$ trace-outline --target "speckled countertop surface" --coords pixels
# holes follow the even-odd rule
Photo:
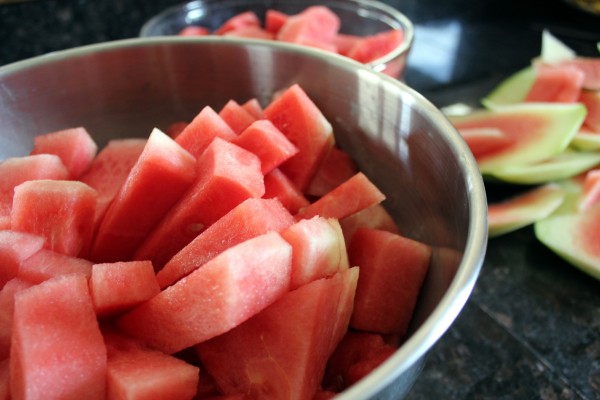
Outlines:
[[[430,352],[423,372],[408,399],[600,399],[600,284],[559,259],[535,240],[531,229],[526,228],[509,235],[490,240],[486,259],[473,294],[455,323]],[[405,80],[439,106],[460,102],[474,103],[504,77],[528,64],[540,51],[541,31],[546,28],[583,55],[595,55],[595,43],[600,41],[600,18],[581,12],[558,0],[385,0],[391,5],[405,12],[416,24],[416,41]],[[49,52],[86,44],[137,36],[143,22],[169,5],[178,4],[177,0],[42,0],[0,5],[0,65]],[[488,196],[492,199],[506,194],[502,188],[488,187]]]

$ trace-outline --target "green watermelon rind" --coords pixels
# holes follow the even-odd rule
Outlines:
[[[481,101],[484,107],[489,108],[493,108],[496,106],[520,103],[524,101],[535,81],[536,73],[534,66],[529,66],[514,73],[500,83],[487,95]]]
[[[571,145],[574,148],[581,151],[593,151],[600,150],[600,134],[594,133],[578,132],[573,138]]]
[[[511,213],[518,214],[523,217],[506,223],[497,223],[490,219],[488,223],[488,236],[491,238],[498,237],[525,227],[531,225],[552,215],[560,206],[565,198],[565,194],[559,186],[554,184],[549,184],[544,188],[549,189],[544,192],[544,196],[539,196],[534,201],[522,206],[513,208]]]
[[[496,106],[491,109],[481,109],[464,116],[448,116],[449,120],[454,124],[458,124],[475,120],[483,120],[485,116],[497,114],[512,116],[527,115],[537,115],[550,119],[548,129],[543,135],[543,139],[530,142],[527,146],[515,148],[493,155],[488,155],[484,160],[477,160],[481,174],[493,174],[496,169],[519,165],[530,164],[554,157],[566,150],[572,140],[579,130],[586,116],[586,108],[582,104],[576,103],[569,104],[561,103],[519,103],[510,105]]]
[[[521,165],[508,166],[504,168],[499,168],[490,173],[483,176],[486,180],[500,181],[507,183],[527,185],[541,184],[558,181],[565,180],[584,172],[600,164],[600,153],[596,152],[582,152],[567,151],[550,159],[537,163]]]
[[[587,253],[578,242],[579,237],[577,229],[580,222],[585,218],[587,218],[587,214],[572,213],[553,216],[536,222],[534,225],[534,234],[539,241],[556,254],[570,264],[596,279],[600,280],[600,254],[596,256]]]

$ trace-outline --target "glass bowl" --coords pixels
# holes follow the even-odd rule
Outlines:
[[[414,28],[412,22],[404,14],[392,7],[377,1],[361,0],[208,0],[197,0],[168,8],[146,22],[143,26],[140,33],[141,37],[176,35],[185,28],[191,26],[202,26],[212,32],[219,28],[222,24],[230,18],[245,11],[253,11],[263,22],[267,9],[275,10],[290,15],[299,13],[308,7],[318,5],[326,6],[338,16],[341,24],[340,33],[344,34],[362,36],[372,35],[389,30],[401,30],[403,34],[403,41],[389,53],[366,64],[375,71],[384,73],[395,78],[402,78],[408,54],[414,40]]]

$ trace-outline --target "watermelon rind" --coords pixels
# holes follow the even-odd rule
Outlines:
[[[502,81],[486,96],[481,101],[482,105],[487,108],[492,108],[495,106],[520,103],[524,101],[535,81],[536,77],[536,69],[532,66],[528,66],[514,73]]]
[[[559,185],[551,184],[541,186],[537,187],[525,193],[496,204],[492,203],[488,204],[488,237],[493,238],[506,234],[528,226],[546,218],[553,214],[556,209],[561,205],[565,197],[565,193]]]
[[[542,31],[542,48],[540,58],[541,61],[545,63],[552,64],[559,63],[566,60],[570,60],[576,58],[576,52],[570,48],[547,30]]]
[[[558,155],[547,160],[531,164],[509,166],[502,168],[498,168],[489,174],[484,175],[484,179],[488,180],[501,181],[507,183],[529,185],[541,184],[558,181],[570,178],[586,171],[600,164],[600,152],[582,152],[565,150],[566,151]]]
[[[551,158],[565,151],[579,130],[586,115],[586,108],[582,104],[576,103],[569,104],[561,103],[519,103],[510,105],[496,106],[491,109],[480,109],[464,116],[450,116],[449,119],[460,131],[460,127],[477,127],[496,128],[494,121],[500,118],[513,121],[523,120],[527,118],[539,118],[545,121],[544,126],[526,134],[537,135],[537,140],[522,140],[523,132],[505,131],[507,135],[515,139],[515,144],[477,160],[481,174],[493,174],[496,169],[503,168],[510,166],[531,164]]]
[[[582,240],[589,240],[589,238],[582,238],[581,232],[579,228],[581,223],[590,218],[596,218],[600,217],[600,207],[597,206],[584,213],[574,213],[557,215],[537,221],[534,225],[534,232],[537,239],[543,244],[559,256],[570,264],[596,279],[600,280],[600,254],[591,254],[582,247]],[[600,237],[596,239],[600,241]]]
[[[593,132],[579,131],[574,137],[571,143],[571,147],[583,151],[591,151],[600,150],[600,133]]]

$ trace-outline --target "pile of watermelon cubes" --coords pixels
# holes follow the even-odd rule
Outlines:
[[[221,26],[212,31],[208,27],[193,25],[187,26],[180,31],[178,35],[187,36],[220,35],[220,36],[248,38],[266,40],[275,40],[318,48],[345,56],[362,63],[370,63],[384,56],[400,46],[404,40],[404,31],[400,29],[390,29],[374,34],[362,36],[340,33],[341,20],[332,10],[325,6],[320,5],[308,7],[298,14],[289,15],[274,9],[268,9],[264,16],[264,24],[255,12],[251,11],[242,12],[225,21]],[[391,69],[387,72],[391,75],[400,73]]]
[[[282,90],[264,109],[255,98],[241,104],[231,99],[218,112],[206,105],[190,122],[175,122],[164,132],[155,128],[147,138],[115,138],[100,150],[84,127],[70,128],[37,136],[29,155],[5,159],[0,166],[0,398],[88,399],[327,399],[347,388],[385,361],[404,340],[430,262],[431,247],[404,236],[381,203],[385,197],[356,166],[349,155],[336,146],[332,126],[299,85]]]

